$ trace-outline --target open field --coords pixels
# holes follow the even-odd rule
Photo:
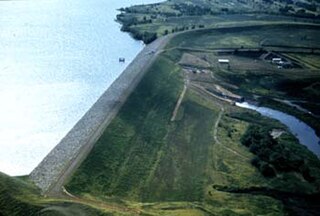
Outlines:
[[[273,46],[308,47],[313,48],[320,47],[320,43],[318,38],[319,32],[319,26],[296,24],[271,24],[269,25],[260,25],[233,27],[227,27],[219,29],[206,29],[178,35],[172,42],[171,45],[177,47],[200,48],[212,49],[215,48],[239,48],[242,46],[246,48],[255,48],[267,46]],[[197,41],[193,39],[197,37]],[[298,28],[301,31],[297,31]]]

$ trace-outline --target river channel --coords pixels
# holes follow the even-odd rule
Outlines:
[[[311,151],[320,158],[320,138],[318,137],[313,129],[305,123],[301,121],[293,116],[287,114],[270,108],[264,107],[260,107],[244,102],[242,103],[236,103],[237,106],[240,107],[249,109],[257,111],[259,113],[264,116],[278,120],[282,123],[287,126],[293,135],[299,140],[300,144],[304,145]]]

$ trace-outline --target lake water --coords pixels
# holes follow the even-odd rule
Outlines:
[[[293,116],[287,114],[279,111],[264,107],[258,107],[253,105],[246,102],[242,103],[236,103],[236,105],[240,107],[249,109],[254,110],[258,112],[262,115],[268,117],[278,120],[287,126],[293,135],[298,139],[300,143],[304,145],[316,155],[320,158],[320,139],[316,134],[314,130],[306,124]]]
[[[1,102],[0,111],[0,171],[12,175],[27,175],[66,134],[120,74],[128,64],[144,46],[141,42],[135,41],[127,34],[120,31],[120,25],[114,21],[118,8],[138,4],[159,2],[159,0],[26,0],[22,1],[0,1],[0,98]],[[126,57],[126,63],[118,63],[118,57]]]

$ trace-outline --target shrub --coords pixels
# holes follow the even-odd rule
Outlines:
[[[269,164],[265,162],[264,162],[260,165],[259,169],[264,176],[267,177],[272,177],[276,176],[276,173],[273,167]]]
[[[306,167],[306,163],[303,158],[299,157],[294,153],[287,149],[285,145],[272,138],[269,132],[271,128],[255,125],[250,125],[244,135],[241,138],[241,143],[249,148],[250,152],[251,152],[257,156],[251,161],[252,165],[258,168],[263,175],[267,177],[272,177],[276,175],[276,171],[281,172],[296,172],[300,173],[304,176],[306,180],[311,181],[313,180],[309,170]]]

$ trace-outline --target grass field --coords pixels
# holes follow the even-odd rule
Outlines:
[[[280,45],[283,46],[315,47],[320,47],[320,42],[318,38],[320,27],[307,25],[289,24],[276,24],[266,25],[236,27],[227,27],[219,29],[206,29],[178,35],[172,42],[170,46],[175,47],[200,48],[212,49],[213,48],[239,48],[242,46],[246,48],[256,48],[266,46],[276,46]],[[197,37],[197,41],[193,39]]]
[[[297,60],[304,64],[312,69],[320,69],[320,55],[304,54],[290,54],[289,56],[292,58]]]

